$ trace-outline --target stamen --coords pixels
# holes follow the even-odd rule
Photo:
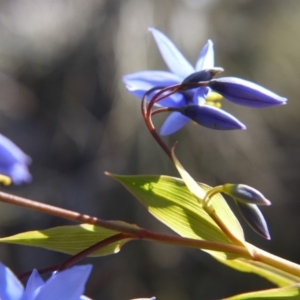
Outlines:
[[[5,175],[1,175],[0,173],[0,183],[6,186],[7,186],[11,185],[12,181],[11,178]]]

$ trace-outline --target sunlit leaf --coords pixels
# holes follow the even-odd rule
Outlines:
[[[199,204],[194,195],[188,189],[182,179],[166,176],[155,175],[137,176],[130,176],[110,175],[126,187],[147,209],[151,214],[167,226],[183,237],[231,244],[232,243],[217,226]],[[300,282],[300,278],[269,266],[260,262],[239,258],[231,254],[204,250],[221,262],[240,271],[246,272],[255,273],[263,277],[280,286],[285,286],[294,284]],[[216,210],[218,214],[235,235],[243,239],[243,232],[236,218],[221,195],[217,194],[212,199]],[[199,183],[200,188],[205,192],[211,189],[209,186]]]
[[[269,289],[270,290],[257,291],[238,295],[224,299],[225,300],[246,300],[264,299],[273,300],[286,299],[291,300],[296,299],[300,299],[300,286],[298,285],[292,285],[294,286],[289,286],[281,288]]]
[[[119,181],[135,196],[144,204],[151,214],[180,234],[186,237],[226,243],[231,244],[231,242],[202,208],[181,179],[165,176],[124,176],[110,175]],[[236,218],[221,195],[217,195],[213,197],[217,212],[231,227],[237,236],[243,237],[243,232]],[[201,187],[204,191],[209,189],[208,186],[201,184]]]
[[[44,230],[23,232],[12,236],[0,238],[0,242],[5,243],[32,246],[43,248],[56,251],[74,255],[95,244],[119,233],[111,230],[87,224],[82,224],[80,225],[55,227]],[[99,256],[113,254],[119,252],[122,246],[129,239],[118,241],[104,247],[91,255],[92,256]]]
[[[232,223],[228,224],[227,220],[220,216],[220,212],[216,209],[214,201],[210,201],[210,205],[204,205],[206,200],[205,199],[206,194],[203,188],[202,189],[199,185],[190,175],[184,168],[176,157],[174,152],[175,146],[172,147],[171,152],[172,159],[174,163],[184,182],[189,190],[196,198],[199,203],[204,209],[207,214],[213,219],[214,223],[218,224],[218,227],[225,233],[228,238],[236,244],[243,247],[247,249],[250,255],[253,256],[254,254],[252,247],[246,243],[243,235],[236,235],[232,229]],[[237,224],[239,222],[236,220]]]

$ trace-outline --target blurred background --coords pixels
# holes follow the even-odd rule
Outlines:
[[[148,69],[167,70],[148,28],[153,26],[165,33],[178,47],[191,63],[195,64],[199,52],[209,37],[215,43],[216,65],[225,68],[225,76],[235,76],[256,82],[290,100],[286,106],[263,109],[254,109],[240,106],[224,101],[222,107],[247,125],[247,131],[235,132],[219,132],[190,124],[165,140],[170,144],[178,140],[177,157],[196,180],[212,185],[228,182],[244,183],[261,190],[274,205],[263,210],[273,239],[267,242],[244,226],[245,233],[248,241],[279,256],[300,263],[299,219],[300,203],[299,197],[300,187],[300,119],[299,115],[300,39],[299,1],[201,0],[166,0],[162,1],[140,0],[39,1],[29,0],[18,1],[0,0],[0,132],[11,139],[34,160],[30,168],[33,178],[32,184],[0,189],[8,192],[109,220],[123,220],[154,230],[167,233],[172,232],[152,217],[140,203],[116,182],[104,175],[104,171],[121,174],[161,174],[178,176],[172,164],[147,131],[140,113],[140,101],[126,91],[122,82],[122,75]],[[186,249],[142,241],[126,244],[119,254],[85,260],[81,263],[92,263],[94,267],[85,294],[95,299],[125,299],[155,296],[159,299],[215,299],[255,289],[270,288],[272,284],[255,275],[239,273],[216,262],[205,253],[194,249]],[[28,230],[42,229],[71,223],[51,216],[0,203],[0,235],[5,236]],[[1,244],[0,259],[17,273],[37,268],[42,268],[62,262],[69,256],[41,249]],[[156,116],[155,121],[158,129],[166,116]]]

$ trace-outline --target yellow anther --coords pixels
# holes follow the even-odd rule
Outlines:
[[[204,105],[205,104],[206,105],[213,106],[218,108],[222,107],[221,106],[220,100],[221,101],[223,97],[219,94],[215,92],[211,92],[206,96],[205,101]]]
[[[205,104],[206,105],[213,106],[219,108],[221,108],[221,103],[217,102],[210,101],[206,101]]]
[[[12,181],[11,178],[5,175],[0,174],[0,183],[6,186],[11,185]]]
[[[207,95],[205,99],[206,99],[206,101],[212,102],[221,101],[223,98],[223,96],[217,93],[212,91],[213,92],[211,92]]]

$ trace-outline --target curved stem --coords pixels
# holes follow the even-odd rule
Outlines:
[[[170,150],[169,148],[161,138],[157,132],[153,124],[151,117],[151,111],[153,106],[156,102],[161,100],[176,92],[177,91],[171,91],[170,93],[159,98],[162,94],[170,90],[171,89],[178,88],[178,84],[177,86],[167,87],[168,88],[163,88],[155,95],[154,95],[149,104],[147,109],[147,104],[146,106],[148,96],[153,92],[161,88],[162,87],[156,87],[151,89],[145,93],[142,99],[141,108],[145,123],[148,129],[153,137],[164,151],[170,158],[172,161]]]
[[[159,113],[170,112],[180,112],[180,109],[179,108],[167,107],[164,107],[156,109],[151,112],[151,116],[153,116]]]
[[[215,194],[222,193],[223,191],[223,185],[221,185],[219,186],[213,187],[212,189],[207,192],[203,200],[202,204],[204,208],[210,206],[211,199]]]
[[[156,114],[160,112],[166,112],[167,110],[160,110],[152,111],[154,104],[170,96],[175,93],[188,89],[206,86],[208,86],[210,82],[197,82],[195,83],[191,83],[177,84],[172,86],[166,87],[155,87],[147,91],[142,98],[141,109],[146,125],[149,130],[151,134],[163,150],[168,156],[172,161],[171,153],[169,148],[161,138],[157,132],[153,124],[151,117]],[[152,92],[159,90],[152,98],[147,107],[147,101],[148,97]],[[169,110],[167,111],[179,111],[175,108],[168,108]]]

